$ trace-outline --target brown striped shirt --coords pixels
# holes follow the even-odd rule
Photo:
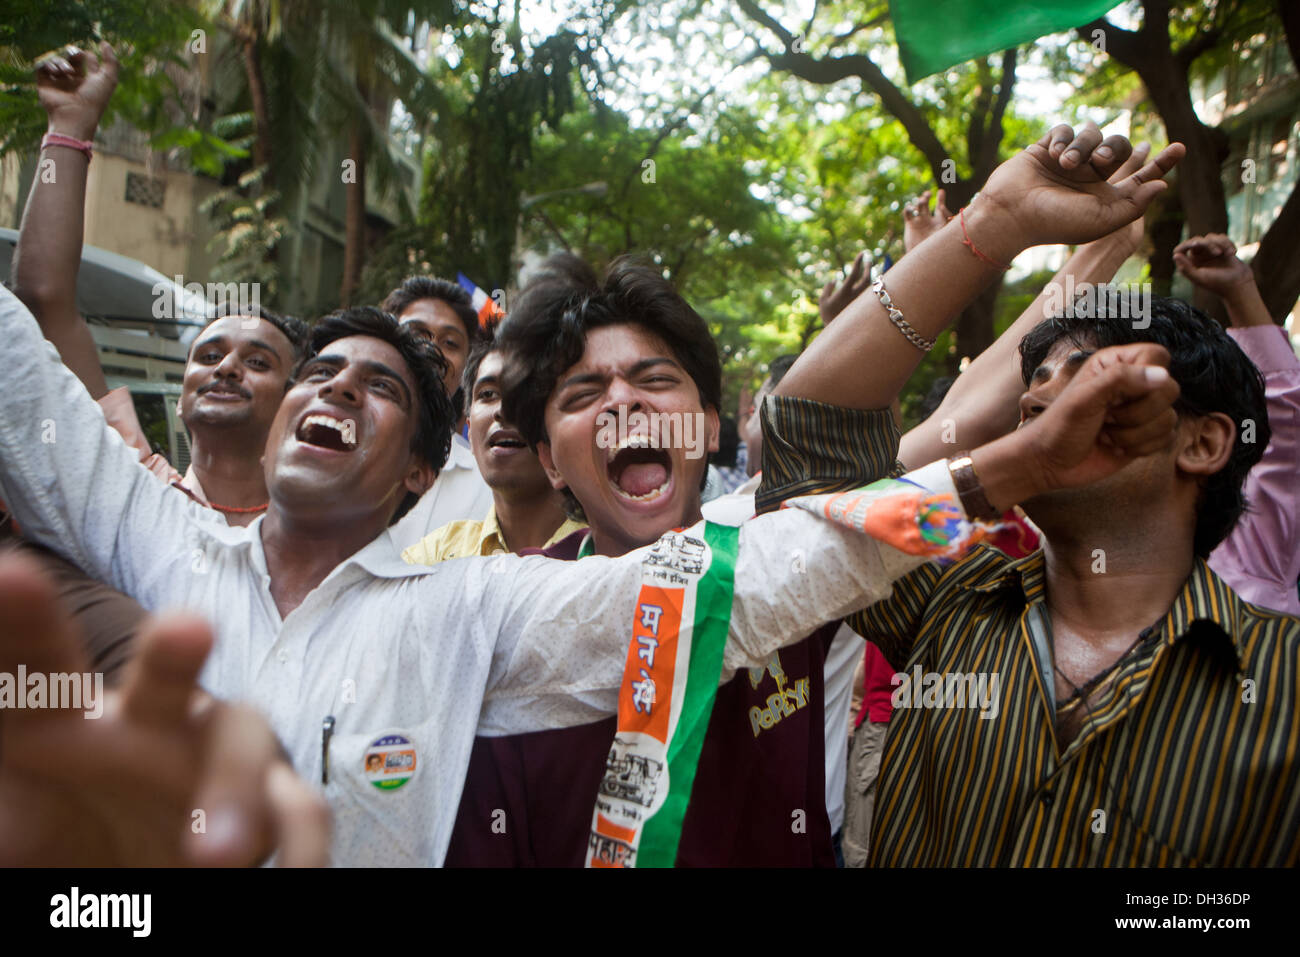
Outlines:
[[[882,764],[871,845],[874,866],[1030,866],[1297,865],[1300,856],[1300,620],[1245,603],[1199,559],[1170,609],[1104,685],[1077,737],[1062,750],[1056,742],[1052,662],[1035,651],[1033,621],[1047,621],[1042,551],[1016,561],[983,546],[949,567],[925,566],[895,583],[893,597],[847,619],[850,626],[876,644],[912,682],[918,668],[931,695],[914,694],[918,707],[896,707]],[[855,430],[834,425],[838,409],[778,396],[764,405],[766,451],[762,499],[783,497],[784,484],[827,490],[843,486],[858,451]],[[995,709],[972,706],[953,676],[999,676]]]

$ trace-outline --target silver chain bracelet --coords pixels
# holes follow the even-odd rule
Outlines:
[[[883,278],[877,278],[873,283],[872,288],[882,305],[886,309],[889,320],[918,350],[927,353],[934,348],[936,340],[923,337],[906,321],[901,312],[893,303],[883,284]]]

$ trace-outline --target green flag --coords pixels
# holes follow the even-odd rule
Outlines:
[[[894,28],[902,62],[910,83],[960,63],[1091,22],[1119,4],[1116,0],[890,0]]]

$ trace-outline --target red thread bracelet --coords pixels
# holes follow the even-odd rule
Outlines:
[[[964,237],[963,244],[968,247],[977,259],[1003,271],[1009,270],[1010,266],[1002,264],[983,253],[978,249],[970,238],[964,222],[964,212],[965,206],[959,212],[959,218]]]
[[[59,146],[74,149],[84,153],[88,161],[92,158],[92,142],[80,140],[62,134],[50,132],[44,135],[41,144],[41,149],[51,146]]]

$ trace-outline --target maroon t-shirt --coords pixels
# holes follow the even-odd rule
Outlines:
[[[684,821],[677,866],[835,866],[825,799],[823,668],[825,653],[836,627],[832,624],[773,656],[766,668],[743,671],[718,690]],[[581,867],[585,859],[595,800],[616,729],[615,717],[590,724],[513,736],[476,738],[445,866]],[[576,560],[586,530],[577,532],[540,553],[553,558]]]

